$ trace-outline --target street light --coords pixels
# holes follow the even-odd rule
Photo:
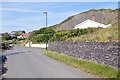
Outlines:
[[[43,12],[46,16],[46,30],[47,28],[47,12]],[[46,51],[47,49],[47,32],[46,34]]]

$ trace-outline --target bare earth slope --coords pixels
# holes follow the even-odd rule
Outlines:
[[[53,25],[56,31],[63,30],[70,30],[74,28],[74,26],[88,19],[92,19],[93,14],[95,17],[95,21],[106,24],[113,24],[117,22],[118,20],[118,11],[117,10],[105,9],[100,9],[98,10],[91,10],[84,12],[80,13],[76,15],[71,16],[59,24],[55,25]]]

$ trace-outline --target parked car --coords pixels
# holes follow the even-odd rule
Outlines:
[[[8,58],[4,55],[0,55],[0,76],[2,76],[6,73],[8,69],[7,70],[7,66],[5,66],[7,59]],[[1,77],[0,77],[1,80],[3,78]]]
[[[12,48],[14,46],[13,43],[0,43],[0,49],[5,50]]]
[[[15,45],[13,43],[9,43],[9,47],[11,48]]]
[[[4,55],[1,55],[0,57],[0,61],[2,61],[2,63],[5,63],[7,59],[8,58]]]
[[[0,49],[1,49],[5,50],[9,48],[7,44],[4,43],[0,43]]]

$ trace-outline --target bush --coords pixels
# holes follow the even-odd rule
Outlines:
[[[30,35],[29,37],[29,41],[30,40],[34,43],[44,42],[42,43],[46,42],[51,41],[49,42],[56,41],[64,41],[68,39],[69,38],[70,38],[83,35],[87,34],[92,33],[97,30],[101,28],[94,28],[80,29],[66,30],[59,31],[55,32],[52,28],[42,28],[38,30],[33,31]]]
[[[42,28],[38,30],[35,30],[30,34],[29,39],[30,40],[34,43],[44,43],[48,41],[53,35],[55,32],[53,29],[49,28]]]
[[[50,41],[64,41],[68,39],[69,38],[79,36],[86,34],[92,33],[96,30],[100,28],[88,28],[86,29],[80,29],[68,30],[64,30],[56,32],[53,36],[53,37],[50,38]]]

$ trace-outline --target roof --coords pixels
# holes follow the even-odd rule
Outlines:
[[[86,20],[81,23],[77,25],[76,25],[74,29],[81,28],[83,28],[94,27],[94,28],[101,27],[105,28],[111,25],[112,24],[106,25],[102,24],[92,20],[87,19],[89,20]]]
[[[26,37],[30,34],[28,33],[25,33],[21,34],[21,36]]]

